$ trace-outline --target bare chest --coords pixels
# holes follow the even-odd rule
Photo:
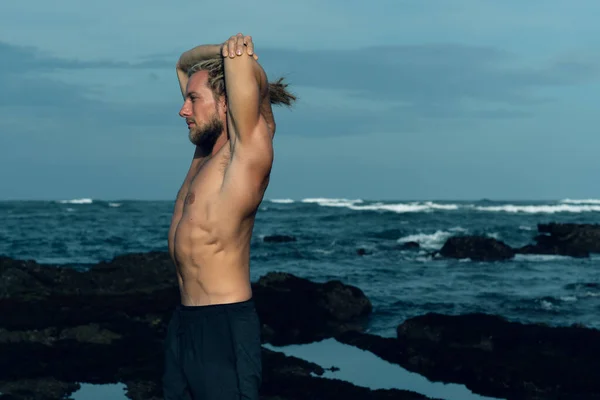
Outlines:
[[[209,159],[202,160],[198,165],[192,166],[192,170],[182,188],[183,211],[188,213],[193,212],[194,214],[201,213],[203,209],[207,211],[207,207],[216,206],[223,183],[225,172],[230,159],[228,151],[216,155]]]

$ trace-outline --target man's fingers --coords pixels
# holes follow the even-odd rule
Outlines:
[[[244,42],[244,37],[242,34],[238,34],[236,37],[237,40],[236,41],[237,46],[236,47],[236,55],[242,55],[245,49]]]
[[[242,55],[246,50],[248,55],[252,56],[256,60],[258,60],[258,56],[254,53],[254,44],[251,36],[244,36],[241,32],[236,35],[230,37],[228,41],[225,42],[222,49],[222,53],[223,57],[228,57],[233,58]]]
[[[237,40],[237,37],[233,36],[229,39],[228,44],[228,53],[229,57],[234,58],[235,56]]]
[[[254,45],[251,36],[246,36],[244,39],[244,43],[247,47],[248,56],[249,55],[253,55],[254,53]]]
[[[227,41],[223,43],[221,51],[223,57],[227,57],[228,55],[228,41]]]

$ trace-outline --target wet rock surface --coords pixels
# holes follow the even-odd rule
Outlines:
[[[581,258],[589,257],[591,253],[600,253],[600,225],[584,224],[568,224],[551,223],[547,224],[538,224],[538,235],[533,238],[535,243],[526,245],[519,248],[513,248],[502,242],[492,238],[480,236],[457,236],[449,238],[438,253],[443,257],[461,259],[470,259],[474,261],[500,261],[513,258],[517,254],[528,254],[557,255]]]
[[[464,259],[469,258],[474,261],[499,261],[509,259],[514,257],[515,252],[511,247],[500,241],[492,238],[477,236],[457,236],[448,239],[440,251],[441,256],[449,258]]]
[[[547,254],[568,256],[575,257],[589,257],[590,253],[600,253],[600,225],[586,224],[563,224],[552,223],[548,224],[538,224],[538,232],[541,234],[534,238],[537,243],[520,248],[518,253],[529,254]]]
[[[419,243],[414,241],[407,241],[409,242],[405,242],[397,246],[398,249],[405,250],[417,250],[421,247]]]
[[[308,343],[335,335],[348,330],[364,330],[361,322],[372,312],[372,304],[360,289],[352,286],[346,285],[339,281],[330,281],[322,284],[313,282],[287,273],[269,273],[257,281],[253,286],[254,297],[261,321],[265,327],[263,331],[263,339],[268,342],[277,345]]]
[[[581,327],[549,327],[541,325],[526,325],[508,321],[496,316],[481,314],[450,316],[431,313],[410,319],[397,328],[397,338],[383,338],[363,333],[349,332],[338,337],[338,341],[370,351],[390,362],[396,363],[410,371],[419,373],[434,381],[461,383],[474,392],[492,397],[511,399],[600,399],[600,382],[597,378],[597,372],[600,367],[600,331]]]
[[[109,262],[101,263],[84,272],[63,266],[38,265],[34,262],[0,258],[0,394],[0,399],[55,399],[66,398],[79,389],[78,382],[97,384],[124,383],[127,387],[127,396],[132,399],[161,399],[162,345],[172,311],[179,299],[173,266],[167,253],[147,253],[121,256]],[[359,320],[371,312],[371,304],[359,289],[335,281],[318,284],[287,274],[273,273],[265,276],[253,285],[257,309],[263,323],[263,339],[275,343],[308,342],[350,330],[362,330]],[[340,381],[318,378],[324,372],[320,366],[263,349],[264,382],[262,388],[263,398],[300,399],[310,392],[310,398],[421,399],[426,397],[399,390],[373,391]]]
[[[0,399],[49,399],[66,398],[80,388],[77,382],[104,384],[122,382],[127,386],[127,396],[132,399],[161,399],[160,384],[162,368],[162,344],[173,308],[179,300],[172,263],[167,253],[148,253],[121,256],[83,272],[71,268],[44,265],[0,257],[0,393]],[[278,345],[310,342],[329,337],[372,352],[385,360],[398,364],[431,380],[464,384],[475,393],[507,399],[600,399],[600,383],[595,379],[600,366],[600,331],[579,326],[561,328],[513,323],[498,317],[481,314],[454,316],[430,314],[410,319],[398,327],[397,338],[384,338],[363,333],[364,324],[372,309],[371,303],[360,289],[335,281],[316,283],[285,273],[269,273],[253,284],[254,296],[261,321],[263,341]],[[263,348],[263,371],[262,399],[425,399],[421,395],[399,390],[368,390],[342,381],[323,378],[323,367]]]

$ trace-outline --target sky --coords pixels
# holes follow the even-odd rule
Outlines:
[[[181,53],[199,44],[220,43],[238,32],[252,35],[259,60],[271,81],[284,76],[299,99],[292,109],[276,107],[275,164],[266,198],[341,198],[383,200],[537,200],[575,198],[600,198],[599,153],[600,26],[595,17],[600,14],[600,1],[579,0],[575,8],[564,1],[470,0],[342,0],[287,2],[276,0],[202,2],[183,0],[170,4],[164,0],[84,2],[77,0],[5,0],[0,5],[0,200],[46,200],[84,198],[107,199],[173,200],[187,172],[194,152],[184,121],[177,115],[182,102],[174,67]]]

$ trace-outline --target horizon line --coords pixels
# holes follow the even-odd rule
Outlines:
[[[519,201],[584,201],[589,200],[600,201],[600,197],[585,197],[537,198],[499,198],[487,197],[454,199],[450,198],[445,199],[439,198],[375,198],[343,196],[338,197],[316,196],[307,196],[302,198],[284,197],[273,197],[265,198],[261,201],[288,201],[299,202],[307,200],[336,200],[359,201],[388,201],[411,202],[448,202],[455,201],[459,202],[472,201],[491,201],[496,202]],[[75,197],[71,198],[12,198],[0,199],[0,202],[73,202],[77,201],[86,202],[92,201],[111,202],[174,202],[176,199],[158,198],[105,198],[83,197]]]

